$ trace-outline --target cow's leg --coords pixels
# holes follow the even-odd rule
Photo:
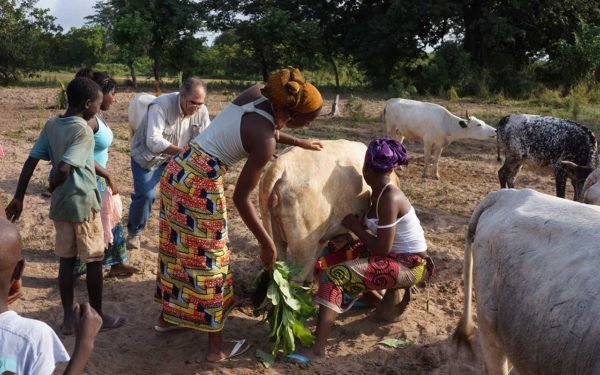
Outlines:
[[[424,140],[424,169],[422,177],[424,178],[428,178],[429,176],[428,170],[431,159],[432,145],[429,141]]]
[[[507,375],[509,372],[509,364],[508,359],[501,345],[500,341],[493,330],[480,324],[480,341],[486,369],[487,375]]]
[[[434,145],[433,150],[433,162],[432,160],[433,167],[432,165],[433,170],[433,174],[438,181],[440,178],[438,171],[439,160],[442,152],[443,151],[443,147]]]
[[[521,168],[521,161],[516,159],[510,158],[507,156],[503,165],[498,171],[498,175],[501,187],[502,188],[514,188],[514,180]]]
[[[555,165],[554,170],[555,174],[556,192],[556,196],[562,198],[566,197],[565,196],[566,186],[567,174],[566,170],[559,164],[560,165]]]

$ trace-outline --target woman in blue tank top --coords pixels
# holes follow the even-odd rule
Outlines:
[[[118,188],[113,177],[107,168],[109,156],[108,151],[113,139],[113,135],[112,131],[104,119],[98,114],[88,122],[94,133],[94,157],[97,184],[101,197],[107,186],[111,188],[113,194],[118,194]],[[103,262],[103,267],[110,267],[107,277],[127,277],[139,271],[137,268],[124,264],[128,257],[128,251],[126,247],[124,232],[122,221],[120,221],[111,229],[113,240],[105,249],[105,256]],[[107,111],[113,103],[116,89],[116,82],[107,74],[103,72],[98,72],[88,68],[84,68],[77,73],[75,77],[86,77],[92,79],[101,87],[103,94],[103,99],[100,110]],[[77,258],[75,269],[76,277],[86,273],[86,265]],[[102,202],[104,206],[107,202]]]

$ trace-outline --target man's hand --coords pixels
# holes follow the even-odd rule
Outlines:
[[[316,139],[299,139],[297,143],[298,146],[305,149],[319,151],[323,149],[324,147],[320,140]]]
[[[76,346],[81,345],[85,347],[91,346],[92,349],[97,335],[102,325],[103,321],[100,315],[91,307],[89,303],[82,304],[76,304],[74,308]]]
[[[6,208],[5,211],[8,221],[9,219],[12,223],[19,219],[23,209],[23,205],[22,201],[14,197]]]

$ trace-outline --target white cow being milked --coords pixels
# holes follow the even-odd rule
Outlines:
[[[507,374],[511,366],[520,374],[600,374],[600,274],[598,270],[600,263],[600,232],[597,227],[600,222],[600,207],[565,200],[531,190],[505,189],[489,194],[475,209],[469,223],[465,248],[464,289],[464,312],[454,337],[461,342],[469,342],[473,333],[472,300],[472,285],[475,289],[479,333],[487,374]]]
[[[153,95],[146,93],[138,93],[133,97],[129,103],[128,108],[128,121],[130,130],[130,134],[132,138],[135,133],[148,109],[148,105],[157,97]]]
[[[405,137],[411,143],[417,140],[422,139],[424,146],[424,165],[423,178],[429,178],[429,165],[432,164],[432,174],[434,178],[439,179],[438,167],[439,159],[444,148],[454,141],[461,139],[474,139],[487,140],[496,137],[496,130],[477,118],[466,113],[466,120],[454,115],[442,106],[432,103],[397,98],[387,100],[384,109],[384,124],[387,136],[396,138],[402,143]]]
[[[363,143],[341,140],[333,141],[322,141],[324,148],[320,151],[311,151],[296,147],[289,148],[270,164],[261,179],[259,189],[259,203],[263,224],[272,237],[276,246],[279,259],[303,265],[303,270],[297,279],[311,281],[316,259],[324,246],[324,241],[349,231],[340,224],[347,214],[357,214],[364,216],[368,208],[370,191],[362,176],[362,168],[367,147]],[[398,180],[396,174],[391,174],[392,181],[398,185]]]

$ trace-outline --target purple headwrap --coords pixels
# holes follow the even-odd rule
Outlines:
[[[400,165],[408,165],[408,156],[406,150],[402,144],[396,140],[387,138],[377,138],[369,144],[366,154],[366,160],[368,167],[377,172],[388,172],[393,170]]]

